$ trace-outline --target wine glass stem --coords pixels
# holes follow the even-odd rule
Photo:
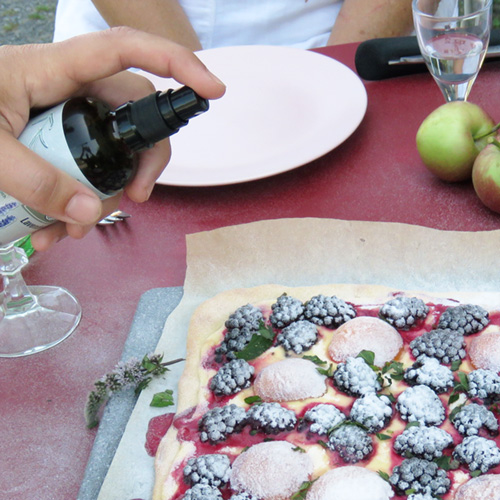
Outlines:
[[[2,308],[5,315],[9,315],[22,313],[27,311],[37,304],[36,300],[29,290],[22,275],[21,271],[28,261],[24,250],[13,245],[0,248],[0,273],[3,278],[3,293]]]
[[[20,271],[18,273],[12,276],[3,276],[4,292],[4,300],[2,305],[4,309],[5,315],[14,314],[27,311],[36,304],[36,299],[30,292],[24,280]]]
[[[450,85],[446,84],[442,84],[438,82],[438,86],[439,86],[447,102],[458,101],[466,101],[471,88],[473,82],[466,82],[468,83]]]

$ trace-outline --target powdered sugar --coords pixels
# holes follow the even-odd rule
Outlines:
[[[445,417],[445,410],[440,398],[428,386],[422,385],[417,385],[407,389],[400,394],[396,403],[396,407],[400,414],[402,419],[409,422],[419,422],[423,425],[440,425],[443,421]]]
[[[311,432],[323,435],[327,434],[330,429],[342,422],[347,418],[338,408],[331,404],[318,404],[305,413],[304,418],[306,421],[311,422],[310,429]]]
[[[490,475],[485,475],[474,478],[468,481],[459,487],[455,495],[455,500],[500,500],[500,474],[488,474]]]
[[[308,481],[313,471],[313,462],[307,454],[297,450],[295,446],[285,441],[271,441],[257,444],[251,447],[236,458],[233,464],[230,481],[232,489],[238,492],[245,491],[262,500],[283,500],[289,498],[296,493],[304,481]]]
[[[388,500],[394,496],[391,486],[375,472],[371,470],[356,466],[346,466],[330,470],[318,479],[312,486],[308,493],[307,498],[309,500]]]
[[[472,362],[476,368],[488,369],[496,372],[500,372],[500,332],[496,331],[485,331],[479,336],[473,339],[469,348],[469,354]]]
[[[288,358],[267,366],[257,375],[254,386],[255,392],[265,401],[292,401],[305,399],[311,397],[321,397],[326,391],[326,385],[325,381],[326,377],[318,373],[316,365],[311,361],[299,358]]]
[[[328,349],[329,356],[336,362],[343,362],[349,357],[355,357],[363,350],[372,351],[375,355],[375,365],[381,367],[388,361],[392,361],[403,347],[403,341],[401,336],[397,330],[384,321],[374,317],[360,316],[347,322],[335,331],[331,342]]]
[[[390,400],[386,395],[380,395],[380,396],[373,392],[368,392],[358,399],[356,399],[351,409],[350,416],[351,419],[367,428],[371,432],[377,432],[384,428],[392,416],[393,411]]]

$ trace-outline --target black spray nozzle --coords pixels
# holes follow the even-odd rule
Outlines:
[[[207,100],[201,97],[190,88],[185,86],[173,91],[169,91],[170,102],[174,112],[182,120],[187,121],[191,118],[208,110],[209,104]]]
[[[176,133],[179,129],[187,124],[189,119],[210,109],[208,101],[197,94],[190,88],[185,86],[175,90],[170,89],[164,92],[157,92],[137,101],[128,103],[118,108],[115,112],[120,134],[131,148],[136,151],[150,147],[157,142]]]

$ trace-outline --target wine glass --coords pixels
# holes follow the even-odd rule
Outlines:
[[[36,353],[47,349],[57,344],[69,336],[75,329],[79,323],[81,316],[81,308],[76,298],[63,288],[52,286],[27,286],[21,274],[22,268],[29,262],[25,251],[22,247],[16,246],[13,242],[0,247],[0,273],[3,279],[3,290],[0,294],[0,357],[18,357]]]
[[[412,5],[415,30],[421,53],[429,70],[442,92],[447,102],[466,100],[484,60],[490,37],[492,12],[492,0],[413,0]]]

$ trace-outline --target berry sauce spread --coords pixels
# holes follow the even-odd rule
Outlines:
[[[345,463],[338,453],[327,448],[328,436],[309,431],[310,424],[303,418],[306,412],[320,403],[331,403],[332,394],[340,395],[334,404],[347,417],[356,398],[340,392],[335,386],[331,374],[336,366],[325,351],[322,355],[316,349],[302,353],[299,357],[315,355],[326,363],[318,365],[323,370],[331,370],[326,379],[327,391],[323,398],[312,398],[299,402],[280,402],[281,406],[293,410],[298,421],[293,430],[270,435],[252,430],[248,424],[238,433],[230,434],[223,442],[212,444],[200,440],[199,424],[200,416],[193,408],[175,417],[172,413],[153,418],[149,424],[145,446],[149,455],[154,456],[162,437],[172,425],[177,429],[177,440],[194,442],[197,456],[216,453],[225,453],[232,462],[237,455],[252,445],[271,440],[286,440],[305,450],[309,447],[320,445],[324,448],[330,468],[346,465],[366,466],[388,477],[393,468],[401,464],[405,457],[396,453],[392,444],[409,423],[401,419],[399,412],[395,408],[395,401],[398,395],[410,386],[402,379],[385,377],[385,383],[379,394],[389,394],[392,398],[393,414],[388,425],[377,433],[371,433],[373,450],[366,458],[355,463]],[[403,340],[403,348],[395,360],[407,368],[416,362],[409,345],[414,339],[436,327],[440,317],[447,305],[427,303],[428,311],[425,320],[419,321],[407,330],[398,330]],[[442,452],[452,464],[447,473],[452,482],[450,490],[439,498],[451,500],[458,486],[470,477],[468,467],[452,459],[453,446]],[[255,395],[251,386],[240,393],[221,397],[207,391],[208,408],[221,407],[233,403],[248,408],[261,402],[249,403],[244,400]],[[448,418],[452,409],[448,402],[453,392],[461,391],[451,388],[444,393],[438,395],[445,409],[446,419],[438,427],[447,431],[453,437],[454,447],[464,440]],[[248,360],[257,373],[271,363],[288,357],[283,348],[276,346],[276,336],[275,345],[256,359]],[[179,500],[190,486],[183,481],[183,470],[186,460],[174,468],[171,474],[179,486],[174,498]],[[475,369],[471,363],[468,353],[459,366],[454,368],[455,389],[459,384],[461,376]],[[215,360],[215,345],[202,360],[202,369],[215,373],[222,365]],[[319,342],[326,346],[336,330],[318,326]],[[357,316],[378,316],[379,306],[370,308],[355,306]],[[478,435],[493,440],[500,448],[500,438],[481,427]],[[500,311],[489,314],[489,326],[500,327]],[[464,336],[467,352],[470,344],[479,333]],[[228,485],[220,489],[225,500],[233,494]],[[487,406],[499,420],[500,404]],[[270,308],[266,307],[261,310],[269,325]],[[490,469],[488,473],[500,474],[500,464]],[[480,399],[470,398],[464,402],[484,404]],[[393,500],[405,500],[407,495],[398,495],[397,490]],[[376,457],[380,453],[385,458],[377,461]]]

